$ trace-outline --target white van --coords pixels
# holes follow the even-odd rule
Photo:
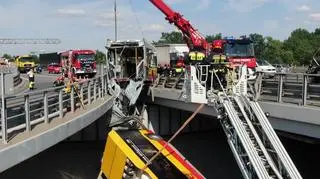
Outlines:
[[[259,67],[262,71],[263,73],[264,71],[264,74],[270,77],[273,77],[276,72],[276,68],[269,63],[269,62],[265,60],[257,59],[257,67]]]

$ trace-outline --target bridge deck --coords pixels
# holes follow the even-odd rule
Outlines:
[[[102,116],[111,108],[112,104],[112,97],[106,96],[89,105],[86,105],[84,110],[80,108],[73,113],[69,112],[65,114],[64,118],[54,118],[47,124],[41,123],[33,127],[30,132],[19,132],[10,136],[9,135],[10,139],[7,144],[0,144],[0,158],[2,159],[0,162],[0,172],[5,170],[10,167],[25,160],[54,145],[81,130]]]

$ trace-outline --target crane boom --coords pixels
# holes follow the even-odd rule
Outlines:
[[[169,7],[163,0],[149,0],[152,4],[158,8],[166,16],[166,20],[168,20],[170,24],[175,24],[175,26],[181,30],[188,45],[191,50],[194,49],[200,50],[206,52],[210,51],[210,45],[205,39],[190,23],[187,19],[183,18],[183,17],[180,13],[176,12]]]

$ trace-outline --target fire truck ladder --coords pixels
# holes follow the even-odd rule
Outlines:
[[[268,120],[258,103],[250,100],[247,96],[237,94],[230,96],[222,95],[218,96],[221,103],[219,110],[221,114],[225,114],[220,121],[224,131],[226,133],[228,142],[245,179],[253,179],[257,178],[262,179],[268,179],[272,178],[277,179],[300,179],[302,178],[300,174],[293,163]]]

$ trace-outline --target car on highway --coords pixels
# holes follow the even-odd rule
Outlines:
[[[267,60],[259,59],[257,59],[257,67],[259,67],[264,74],[268,77],[273,77],[275,74],[277,72],[275,67],[270,64]]]
[[[49,74],[50,73],[56,74],[61,73],[62,69],[61,65],[56,63],[51,63],[53,64],[49,64],[47,68]]]

